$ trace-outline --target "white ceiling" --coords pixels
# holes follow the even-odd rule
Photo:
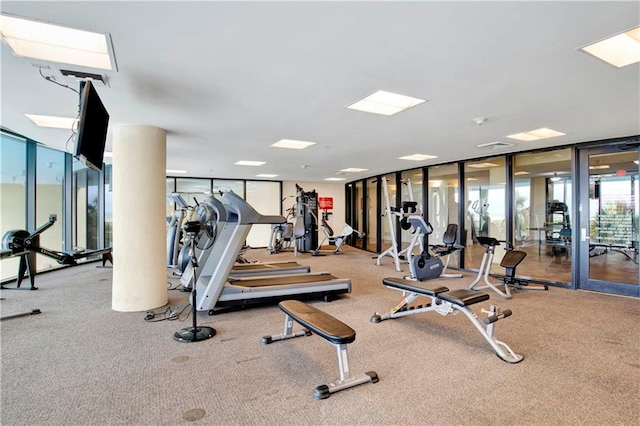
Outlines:
[[[258,173],[278,173],[278,180],[320,181],[348,167],[368,168],[368,172],[346,175],[347,181],[391,171],[522,150],[640,134],[640,69],[638,63],[618,69],[576,49],[640,24],[640,2],[202,2],[2,2],[0,6],[5,13],[111,34],[119,71],[106,72],[110,86],[97,89],[111,116],[110,126],[139,123],[167,129],[167,168],[188,170],[188,176],[252,179]],[[38,128],[22,114],[27,113],[76,117],[79,102],[75,93],[44,80],[31,60],[13,56],[4,44],[1,59],[2,126],[53,147],[63,150],[71,131]],[[390,117],[349,110],[344,107],[378,90],[385,90],[429,100],[417,107]],[[510,141],[505,135],[547,126],[568,135],[537,142]],[[317,145],[301,151],[269,147],[282,138],[316,141]],[[414,153],[437,155],[437,159],[415,163],[396,159]],[[513,147],[497,150],[475,147],[493,141],[513,142]],[[238,160],[262,160],[268,163],[260,168],[232,165]],[[472,119],[485,116],[488,120],[480,127]],[[56,75],[54,66],[44,75]]]

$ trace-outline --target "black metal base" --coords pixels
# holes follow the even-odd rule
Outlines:
[[[181,329],[174,333],[174,340],[185,343],[188,343],[206,340],[213,337],[216,333],[216,330],[213,328],[204,326],[200,326],[195,328],[195,334],[194,331],[194,327],[189,327]]]

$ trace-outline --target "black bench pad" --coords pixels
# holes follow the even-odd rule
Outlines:
[[[442,293],[438,295],[439,298],[457,305],[462,306],[466,306],[481,302],[489,299],[490,297],[488,294],[466,289],[460,289],[445,293]]]
[[[423,294],[429,296],[436,296],[449,290],[446,286],[431,285],[431,286],[423,282],[419,282],[393,277],[387,277],[382,280],[384,285],[415,293]]]
[[[318,309],[303,302],[295,300],[287,300],[279,303],[280,309],[296,321],[314,333],[334,344],[347,344],[354,341],[356,336],[355,330],[328,314]]]

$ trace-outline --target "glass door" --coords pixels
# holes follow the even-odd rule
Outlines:
[[[637,147],[622,150],[615,148],[582,150],[580,157],[580,168],[583,175],[580,202],[580,288],[622,295],[639,296],[638,240],[639,188],[638,176],[639,172]]]

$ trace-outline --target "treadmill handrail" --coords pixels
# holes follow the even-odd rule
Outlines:
[[[237,224],[277,224],[286,223],[286,218],[281,215],[262,215],[254,209],[242,198],[232,191],[228,191],[223,194],[221,201],[230,214],[228,214],[230,220],[233,216],[234,213],[237,217]]]

